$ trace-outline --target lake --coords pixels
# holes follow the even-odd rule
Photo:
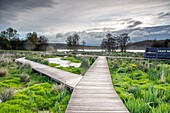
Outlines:
[[[99,49],[84,49],[85,52],[101,52],[105,50]],[[140,52],[144,53],[146,51],[144,50],[125,50],[128,52],[136,52],[134,53]],[[57,49],[57,51],[62,52],[67,52],[71,50],[67,49]],[[78,49],[78,51],[83,51],[83,49]],[[121,50],[116,50],[118,52]]]
[[[48,59],[49,63],[53,63],[60,64],[60,66],[67,67],[72,66],[76,67],[80,67],[81,63],[76,63],[65,60],[61,60],[60,58],[48,58],[47,61]]]

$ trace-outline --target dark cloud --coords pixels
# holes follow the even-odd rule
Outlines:
[[[170,12],[165,12],[167,13],[164,12],[162,12],[158,14],[158,18],[162,18],[170,16]]]
[[[169,25],[170,21],[169,17],[167,17],[169,10],[170,1],[168,0],[154,0],[127,0],[123,1],[115,0],[0,0],[0,31],[5,29],[9,27],[13,27],[23,34],[29,32],[34,31],[38,32],[42,34],[50,34],[48,35],[55,34],[61,32],[65,33],[72,31],[80,31],[93,28],[102,28],[100,29],[93,29],[86,32],[102,32],[113,31],[122,29],[127,28],[131,28],[131,29],[135,28],[139,26],[143,26]],[[55,38],[62,39],[62,34],[58,34]],[[157,17],[159,12],[160,17],[164,17],[162,20]],[[98,37],[93,35],[92,35],[94,37]]]
[[[100,31],[112,31],[116,29],[117,28],[105,27],[103,28],[98,28],[86,29],[87,32]]]
[[[18,13],[23,12],[29,10],[31,10],[35,8],[48,7],[52,7],[53,4],[58,3],[53,1],[54,0],[1,0],[0,3],[0,23],[3,23],[7,21],[14,20]]]
[[[138,25],[142,24],[142,22],[141,21],[137,21],[133,20],[128,23],[131,25],[128,25],[128,28],[132,28],[137,26]]]
[[[137,20],[135,20],[132,18],[128,18],[126,19],[122,19],[120,20],[120,24],[128,25],[127,26],[128,28],[132,28],[137,26],[138,25],[142,24],[142,22]]]

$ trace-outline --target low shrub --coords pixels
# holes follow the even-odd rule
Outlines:
[[[47,65],[49,64],[48,60],[43,59],[45,58],[39,57],[26,57],[26,59],[36,62],[41,63]]]
[[[159,72],[152,68],[150,69],[149,69],[147,73],[148,75],[149,80],[151,80],[155,81],[160,78],[160,73],[157,73]]]
[[[126,72],[124,68],[119,68],[117,71],[117,73],[125,73]]]
[[[150,108],[148,104],[146,103],[141,99],[129,98],[126,102],[125,100],[125,104],[127,108],[128,108],[131,113],[149,113]]]
[[[0,77],[3,77],[7,75],[8,74],[8,70],[4,68],[0,69]]]
[[[65,67],[59,66],[61,67],[56,67],[59,69],[73,73],[77,74],[81,74],[81,69],[73,66]]]
[[[75,57],[64,57],[60,59],[62,60],[66,60],[76,63],[81,63],[81,60],[79,60]]]
[[[129,93],[135,93],[137,89],[136,87],[129,87],[128,90]]]
[[[155,109],[154,107],[152,108],[150,113],[170,113],[170,104],[162,104],[157,107]]]
[[[25,70],[30,71],[32,71],[32,68],[30,64],[29,63],[25,63],[23,64],[18,67],[21,73],[22,72]]]
[[[13,88],[9,88],[4,90],[0,93],[0,99],[4,102],[12,98],[13,97],[15,93],[15,89]]]
[[[60,66],[58,65],[60,64],[53,63],[49,63],[49,66],[54,67]]]
[[[58,92],[60,92],[64,90],[65,89],[65,85],[61,84],[59,85],[55,85],[55,83],[52,87],[52,90]]]
[[[148,91],[144,91],[143,93],[143,97],[144,101],[150,105],[150,106],[154,106],[155,107],[159,104],[158,91],[159,90],[155,90],[153,86],[149,86]]]
[[[30,80],[30,76],[26,74],[22,74],[20,77],[20,81],[23,82],[29,82]]]
[[[85,68],[89,68],[90,67],[90,63],[88,59],[83,59],[83,60],[80,67]]]

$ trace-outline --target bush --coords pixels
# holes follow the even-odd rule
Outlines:
[[[22,70],[26,69],[30,69],[31,71],[32,68],[30,64],[29,63],[25,63],[21,65],[20,65],[19,69]]]
[[[148,91],[144,91],[143,94],[144,92],[143,96],[143,100],[151,106],[152,106],[156,107],[159,103],[158,92],[158,90],[155,90],[153,86],[149,86]]]
[[[158,106],[159,107],[153,108],[151,109],[151,113],[170,113],[170,106],[169,108],[170,105],[166,104],[162,104]]]
[[[128,90],[129,93],[135,93],[137,89],[136,87],[129,87]]]
[[[7,75],[8,74],[8,70],[4,68],[2,69],[0,69],[0,77],[3,77]]]
[[[125,69],[123,68],[119,68],[117,72],[118,73],[125,73]]]
[[[149,80],[151,80],[155,81],[160,78],[160,73],[157,73],[159,72],[152,68],[150,69],[149,69],[147,73],[148,75]]]
[[[90,66],[90,63],[88,59],[83,59],[83,60],[80,67],[83,68],[81,70],[81,74],[84,75],[86,71],[87,71]]]
[[[8,100],[12,98],[13,97],[15,93],[15,89],[13,88],[9,88],[4,90],[0,93],[0,97],[3,102]]]
[[[39,57],[26,57],[26,59],[39,63],[47,65],[49,64],[48,60],[43,59],[45,58]]]
[[[30,76],[26,74],[24,74],[20,76],[20,81],[23,82],[29,82],[30,80]]]
[[[125,100],[125,104],[131,113],[149,113],[149,111],[150,109],[148,104],[146,103],[141,99],[137,99],[133,98],[134,99],[130,98],[126,101]]]
[[[59,85],[55,85],[55,83],[52,87],[52,90],[58,92],[60,92],[64,90],[65,89],[65,85],[61,84]]]
[[[95,57],[91,57],[89,58],[90,64],[91,65],[92,65],[96,59]]]

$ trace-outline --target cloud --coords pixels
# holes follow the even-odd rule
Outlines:
[[[147,31],[143,30],[135,30],[131,32],[130,31],[129,36],[132,38],[136,38],[143,37],[149,35],[149,33]]]
[[[168,32],[170,28],[170,25],[166,25],[168,26],[163,26],[147,27],[127,29],[125,29],[114,31],[103,31],[99,32],[93,31],[94,32],[89,32],[88,29],[84,31],[78,32],[74,32],[58,33],[55,35],[50,35],[46,37],[48,37],[50,42],[53,43],[66,43],[65,41],[68,36],[73,34],[76,33],[80,36],[80,41],[81,43],[83,39],[84,40],[86,41],[86,45],[100,45],[102,40],[107,34],[107,33],[111,33],[113,36],[117,36],[123,33],[128,33],[132,42],[140,41],[145,40],[152,40],[156,38],[159,40],[169,38]],[[102,29],[100,28],[93,28],[96,29]]]
[[[170,16],[170,12],[165,12],[167,13],[163,12],[161,12],[158,14],[158,18],[170,17],[168,16]]]
[[[137,26],[141,24],[142,24],[142,22],[137,20],[135,20],[132,18],[128,18],[126,19],[121,19],[119,23],[125,25],[129,28],[132,28]]]
[[[132,20],[132,22],[131,20],[129,24],[131,24],[127,26],[130,28],[132,28],[137,26],[143,23],[139,21]]]
[[[19,13],[24,12],[37,8],[48,7],[52,7],[54,3],[55,4],[58,3],[52,0],[47,0],[49,1],[45,0],[1,0],[0,3],[0,22],[6,23],[11,20],[16,20],[16,18],[18,14]]]
[[[169,12],[169,8],[170,0],[155,0],[154,2],[151,0],[125,0],[123,1],[115,0],[59,0],[6,0],[0,0],[0,30],[3,30],[9,27],[12,27],[18,30],[19,33],[26,33],[34,31],[41,33],[43,35],[49,35],[58,33],[62,32],[63,33],[74,31],[82,31],[88,29],[92,29],[88,32],[103,32],[120,30],[126,28],[131,28],[129,29],[135,28],[140,26],[144,27],[148,26],[165,25],[169,24],[170,22],[169,16],[165,16],[166,14],[161,13],[167,18],[162,19],[158,19],[153,22],[152,16],[161,12]],[[100,29],[94,29],[92,28],[102,28]],[[151,17],[150,20],[146,18]],[[123,24],[119,24],[122,22]]]

